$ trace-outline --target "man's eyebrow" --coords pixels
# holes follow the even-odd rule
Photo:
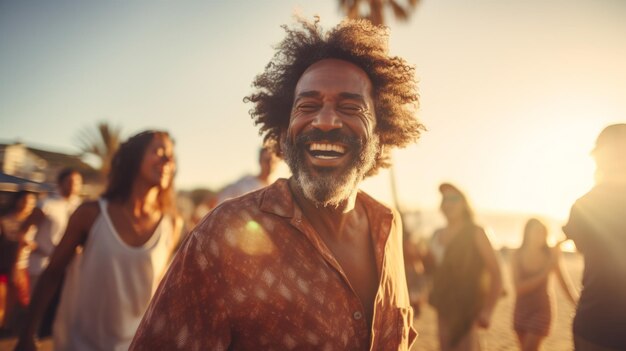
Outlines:
[[[306,97],[317,97],[321,95],[319,91],[302,91],[304,92],[300,92],[297,96],[297,98]]]
[[[343,92],[338,95],[343,99],[348,99],[357,100],[364,103],[366,102],[364,96],[360,94],[356,93]],[[294,102],[298,101],[301,98],[313,97],[313,98],[321,96],[321,93],[318,91],[303,91],[298,94],[294,100]]]
[[[365,99],[362,94],[343,92],[339,94],[340,96],[341,97],[345,99],[350,99],[359,100],[363,102],[365,102]]]

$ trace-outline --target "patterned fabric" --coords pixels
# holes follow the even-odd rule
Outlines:
[[[369,219],[380,283],[374,303],[374,319],[369,330],[362,305],[337,261],[295,203],[286,180],[282,178],[271,186],[223,203],[207,216],[189,236],[156,293],[131,345],[131,350],[363,350],[407,350],[417,335],[412,329],[413,315],[409,303],[403,264],[401,228],[397,215],[362,192],[356,197],[365,207]]]

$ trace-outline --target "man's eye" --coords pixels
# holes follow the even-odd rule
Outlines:
[[[315,104],[300,104],[302,105],[298,105],[297,109],[304,112],[311,112],[317,109],[317,105]]]
[[[358,113],[362,111],[363,110],[360,106],[356,105],[342,105],[341,107],[340,105],[340,110],[346,113]]]

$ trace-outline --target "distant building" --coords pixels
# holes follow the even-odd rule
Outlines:
[[[84,182],[82,193],[86,198],[93,198],[99,195],[102,191],[104,187],[104,180],[98,171],[89,165],[82,161],[78,155],[71,155],[38,149],[29,147],[22,143],[17,142],[12,144],[0,144],[0,172],[9,175],[30,180],[35,182],[42,183],[49,188],[54,189],[56,185],[57,176],[60,171],[67,167],[74,168],[82,174]]]

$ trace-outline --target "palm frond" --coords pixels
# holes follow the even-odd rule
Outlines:
[[[408,18],[408,11],[394,0],[389,0],[389,3],[393,11],[395,18],[400,20],[405,22]]]
[[[114,126],[106,122],[99,122],[96,126],[96,128],[86,127],[79,131],[77,138],[77,143],[82,156],[89,155],[94,156],[101,161],[100,170],[105,176],[107,174],[110,166],[110,163],[119,146],[121,139],[121,127]]]

